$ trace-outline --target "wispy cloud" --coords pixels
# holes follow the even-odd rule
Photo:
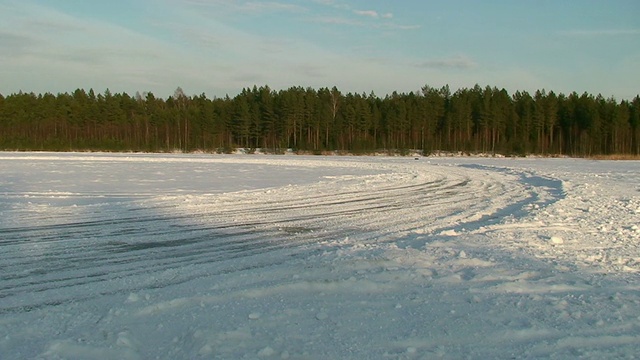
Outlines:
[[[348,4],[338,2],[334,0],[311,0],[315,3],[341,10],[346,10],[348,11],[352,9]]]
[[[403,25],[390,22],[381,25],[380,28],[391,30],[416,30],[421,28],[423,26],[419,25]]]
[[[435,59],[431,59],[418,64],[419,67],[426,68],[449,69],[467,69],[476,67],[477,63],[468,57],[463,55],[453,56],[454,57]]]
[[[13,55],[9,57],[2,57],[3,67],[8,70],[8,76],[3,80],[12,87],[11,91],[27,88],[38,92],[57,91],[78,88],[105,88],[135,90],[151,82],[155,84],[175,84],[178,73],[172,65],[180,62],[180,55],[175,54],[175,48],[163,41],[105,21],[72,16],[49,7],[36,5],[24,2],[9,16],[0,20],[0,53]]]
[[[578,29],[574,30],[561,31],[560,35],[566,36],[577,37],[596,37],[617,36],[621,36],[640,35],[640,29],[593,29],[591,30]]]
[[[353,12],[357,15],[374,18],[379,18],[379,15],[377,11],[373,10],[354,10]]]
[[[0,30],[0,58],[5,57],[10,57],[15,58],[29,53],[30,49],[39,42],[35,39],[25,35],[6,32]]]
[[[292,67],[294,72],[303,74],[309,77],[313,78],[322,79],[327,77],[327,70],[325,66],[319,65],[315,65],[306,63],[304,64],[297,64]]]
[[[304,12],[308,10],[304,7],[299,5],[287,3],[277,2],[247,2],[239,6],[239,9],[247,11],[260,12],[269,12],[273,11],[284,12]]]
[[[233,11],[235,12],[248,13],[285,12],[306,12],[307,8],[303,6],[284,2],[272,1],[246,1],[224,0],[182,0],[185,5],[201,7],[205,7],[217,10]]]
[[[353,10],[354,14],[366,17],[376,18],[376,19],[380,18],[385,19],[391,19],[395,16],[393,14],[388,12],[386,13],[379,13],[378,11],[372,10]]]
[[[341,25],[358,26],[364,26],[364,23],[355,19],[337,16],[322,16],[316,17],[311,19],[312,22],[327,24]]]
[[[383,12],[373,9],[360,9],[354,8],[350,5],[336,0],[310,0],[313,2],[330,8],[337,12],[338,15],[324,16],[319,16],[311,19],[312,21],[321,23],[332,24],[356,26],[366,26],[374,29],[385,30],[414,30],[422,27],[419,25],[403,24],[393,21],[395,15],[391,12]],[[364,18],[369,18],[369,21],[361,20]]]

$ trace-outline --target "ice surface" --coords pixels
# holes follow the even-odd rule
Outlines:
[[[638,162],[607,162],[565,159],[419,158],[215,155],[0,153],[0,352],[2,359],[379,359],[486,358],[632,358],[640,352],[640,194]]]

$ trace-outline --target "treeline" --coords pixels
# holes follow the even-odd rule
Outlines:
[[[171,97],[159,98],[150,92],[131,96],[125,93],[97,93],[80,89],[70,93],[49,94],[19,93],[0,97],[0,150],[49,150],[58,151],[81,150],[126,151],[228,151],[236,147],[270,149],[274,151],[287,148],[317,153],[332,150],[360,153],[384,150],[401,151],[414,148],[429,153],[437,150],[514,155],[535,154],[585,156],[605,154],[640,154],[640,96],[630,101],[576,93],[566,95],[542,90],[531,94],[520,90],[511,96],[505,89],[476,86],[451,93],[449,87],[437,88],[426,86],[417,92],[393,93],[382,98],[373,94],[341,93],[336,87],[316,89],[297,87],[275,91],[266,86],[243,89],[237,96],[211,99],[204,95],[188,96],[179,87]]]

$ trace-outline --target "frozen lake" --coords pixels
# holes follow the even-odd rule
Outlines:
[[[339,157],[68,153],[0,153],[0,352],[2,359],[255,359],[394,359],[469,358],[634,358],[640,350],[640,163],[555,159]]]

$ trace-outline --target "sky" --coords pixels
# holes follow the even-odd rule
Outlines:
[[[636,0],[521,0],[386,0],[286,0],[264,1],[230,0],[0,0],[0,94],[6,95],[20,91],[40,93],[71,92],[78,88],[87,90],[135,93],[149,91],[160,97],[171,96],[178,86],[188,95],[204,94],[210,97],[234,96],[246,87],[267,85],[276,90],[297,86],[317,88],[337,86],[342,92],[373,93],[382,97],[394,91],[402,92],[419,91],[425,84],[437,88],[448,84],[453,91],[477,84],[507,89],[510,93],[543,89],[560,93],[583,92],[630,100],[640,92],[640,1]]]

